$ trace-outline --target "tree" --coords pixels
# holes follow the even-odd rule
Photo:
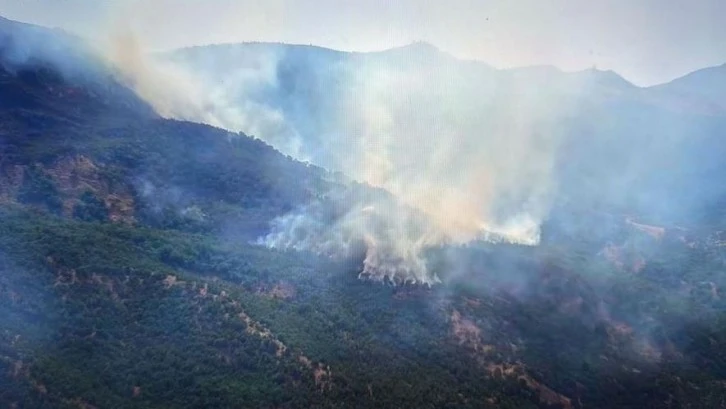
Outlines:
[[[20,188],[18,194],[18,201],[24,204],[43,206],[55,214],[60,214],[62,210],[62,203],[60,199],[59,193],[53,181],[43,172],[40,167],[32,166],[25,169],[24,174],[23,183]]]
[[[108,210],[103,202],[90,191],[86,190],[82,195],[79,203],[75,206],[72,217],[86,221],[104,221],[108,220]]]

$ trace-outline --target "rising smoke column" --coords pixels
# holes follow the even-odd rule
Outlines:
[[[465,63],[425,45],[371,54],[348,54],[326,50],[260,44],[189,49],[162,58],[137,60],[138,53],[126,42],[115,62],[126,69],[137,92],[165,115],[204,122],[257,136],[289,155],[343,173],[360,182],[390,192],[395,200],[362,194],[329,197],[310,203],[272,222],[270,234],[258,241],[271,247],[313,251],[334,256],[350,256],[364,250],[364,275],[376,278],[389,277],[400,281],[437,282],[436,273],[429,270],[424,256],[426,249],[446,244],[464,244],[475,240],[502,241],[530,245],[539,243],[539,227],[548,212],[554,188],[552,173],[560,136],[555,126],[576,99],[563,91],[572,87],[500,72],[479,63]],[[168,94],[166,83],[151,79],[170,73],[182,95]],[[336,207],[336,217],[322,217],[320,208]]]
[[[261,241],[271,247],[311,250],[323,253],[350,254],[350,241],[362,242],[365,249],[364,274],[374,277],[390,277],[430,283],[439,280],[435,272],[429,270],[424,255],[427,249],[446,244],[463,244],[479,240],[535,245],[539,242],[539,225],[547,215],[554,190],[553,166],[560,136],[556,124],[566,112],[573,95],[565,95],[559,84],[536,83],[502,75],[482,66],[467,66],[438,53],[433,56],[407,55],[385,55],[353,58],[341,66],[347,82],[332,95],[339,105],[327,118],[329,125],[313,132],[318,134],[318,143],[330,148],[313,160],[392,193],[396,204],[369,199],[346,199],[344,215],[333,221],[323,221],[310,205],[274,221],[271,233]],[[316,226],[310,230],[300,226]]]

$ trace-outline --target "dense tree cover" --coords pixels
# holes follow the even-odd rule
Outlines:
[[[18,201],[25,204],[42,206],[59,215],[62,206],[58,191],[53,181],[44,174],[36,166],[25,169],[23,176],[23,183],[20,188],[18,194]]]
[[[73,217],[76,218],[87,221],[104,221],[108,220],[108,210],[103,202],[91,191],[85,191],[81,196],[79,202],[75,207],[73,211]]]
[[[522,365],[524,374],[585,407],[657,408],[669,401],[672,407],[720,407],[723,403],[724,358],[720,346],[726,336],[722,314],[724,302],[711,296],[710,287],[698,288],[687,297],[672,300],[668,275],[679,273],[677,268],[623,276],[621,282],[608,281],[609,289],[587,278],[594,265],[574,258],[551,264],[526,263],[514,268],[501,253],[467,249],[476,266],[510,266],[509,274],[539,270],[538,285],[525,294],[494,292],[463,278],[454,289],[389,286],[358,280],[352,266],[298,254],[276,252],[203,234],[64,219],[16,207],[5,208],[0,219],[2,337],[0,343],[4,403],[23,402],[29,407],[76,407],[84,403],[101,407],[308,407],[308,403],[320,407],[562,407],[541,401],[539,392],[516,377],[491,376],[490,365]],[[696,250],[688,261],[694,284],[712,278],[713,258]],[[452,330],[452,311],[457,311],[481,330],[474,343],[457,339]],[[300,363],[300,356],[331,368],[330,389],[316,384],[314,371]],[[269,331],[273,339],[249,331],[241,312]],[[616,333],[612,321],[622,322],[634,330],[632,337]],[[565,311],[566,302],[578,297],[585,299],[579,310]],[[272,289],[284,282],[292,292],[275,298]],[[611,316],[604,320],[597,308],[604,302]],[[497,278],[478,270],[480,280]],[[280,356],[274,339],[286,345]],[[532,250],[511,250],[523,257]],[[530,254],[531,261],[543,258],[544,254]],[[667,266],[684,266],[670,260]],[[491,351],[474,345],[491,345]]]
[[[445,402],[462,403],[460,382],[466,379],[451,372],[468,365],[468,357],[453,346],[438,345],[447,333],[441,321],[437,329],[426,322],[429,313],[422,303],[397,313],[406,303],[393,301],[391,288],[368,284],[344,275],[312,275],[322,264],[305,261],[295,255],[275,254],[242,245],[233,250],[202,236],[59,219],[8,208],[2,212],[3,294],[3,358],[4,380],[3,401],[50,407],[66,404],[72,406],[81,401],[101,407],[206,407],[217,405],[225,407],[299,407],[318,402],[318,406],[336,407],[345,401],[373,408],[382,404],[403,407],[439,407]],[[242,311],[258,320],[292,351],[278,358],[274,343],[246,331],[246,324],[235,316]],[[332,367],[332,389],[323,392],[315,384],[312,372],[294,358],[297,353]],[[282,279],[295,284],[298,293],[292,301],[272,299],[254,289]],[[470,388],[499,384],[478,371],[469,371]],[[187,284],[170,286],[164,281],[171,274]],[[482,407],[484,396],[469,396],[472,407]],[[208,298],[189,288],[206,289]],[[527,398],[507,397],[513,403]],[[134,398],[134,386],[143,391]],[[341,333],[349,340],[341,343]],[[262,269],[274,272],[266,276]]]
[[[360,259],[334,261],[309,254],[274,251],[248,244],[266,229],[270,219],[340,187],[331,174],[283,156],[261,141],[202,125],[156,118],[128,94],[94,93],[97,88],[69,88],[64,80],[45,72],[27,72],[20,76],[0,70],[0,399],[0,406],[37,407],[200,408],[204,407],[517,408],[725,408],[726,343],[724,254],[717,231],[698,231],[697,238],[669,236],[656,240],[606,213],[593,220],[591,209],[546,224],[543,246],[476,245],[432,250],[432,265],[449,283],[443,287],[399,286],[359,280]],[[360,185],[347,194],[375,194]]]

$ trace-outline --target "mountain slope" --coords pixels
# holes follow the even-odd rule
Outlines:
[[[687,101],[699,101],[708,107],[713,112],[718,112],[722,113],[726,112],[726,105],[723,103],[726,96],[726,63],[725,65],[701,69],[664,84],[652,87],[652,91]]]
[[[725,408],[723,347],[726,338],[723,260],[720,233],[684,232],[670,225],[660,228],[611,215],[551,218],[548,239],[540,247],[482,244],[433,248],[432,258],[451,278],[446,286],[388,285],[358,279],[362,261],[358,255],[340,261],[304,252],[275,251],[249,243],[269,229],[269,221],[291,209],[323,201],[322,211],[333,223],[348,204],[383,196],[394,201],[386,192],[350,183],[319,168],[292,160],[259,140],[204,125],[159,118],[146,110],[124,109],[113,93],[51,94],[47,74],[56,88],[84,86],[43,64],[29,64],[20,71],[5,71],[2,86],[17,93],[0,108],[0,277],[0,405],[11,407],[180,407],[323,408],[344,407],[601,408]],[[302,109],[294,96],[319,90],[303,79],[325,74],[290,63],[278,78],[289,82],[279,91],[292,109]],[[336,60],[336,52],[295,48],[299,58]],[[491,68],[471,64],[470,79]]]
[[[450,186],[462,182],[448,173],[465,173],[485,162],[493,163],[491,172],[516,174],[527,170],[511,170],[511,163],[533,164],[555,161],[529,171],[543,176],[526,178],[537,186],[549,183],[558,186],[551,199],[558,203],[579,200],[582,208],[595,202],[614,211],[633,214],[654,220],[694,225],[726,193],[717,181],[724,176],[722,135],[726,133],[726,115],[705,92],[718,93],[719,69],[701,73],[706,77],[687,95],[680,95],[674,88],[694,82],[688,76],[665,87],[638,88],[611,71],[588,70],[568,73],[549,67],[496,70],[482,63],[458,60],[432,47],[415,45],[376,53],[346,53],[308,47],[257,43],[181,49],[163,57],[188,70],[207,88],[221,107],[246,107],[271,120],[248,121],[233,114],[228,118],[231,129],[241,125],[285,153],[394,191],[405,185],[426,185],[426,179],[443,178]],[[437,158],[426,162],[410,160],[410,152],[420,152]],[[536,144],[541,148],[536,153],[527,147]],[[505,189],[498,196],[517,195]]]
[[[37,26],[15,22],[0,18],[0,77],[1,81],[0,104],[4,109],[5,120],[11,120],[18,110],[36,109],[67,120],[90,115],[100,120],[108,116],[121,116],[127,119],[131,116],[150,117],[155,116],[151,108],[118,80],[110,67],[79,39],[58,30],[50,30]]]

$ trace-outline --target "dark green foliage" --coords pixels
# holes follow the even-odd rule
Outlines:
[[[565,266],[547,265],[551,280],[521,301],[475,288],[460,288],[456,297],[417,287],[392,287],[358,280],[347,267],[309,256],[276,252],[196,234],[66,220],[6,207],[0,214],[0,253],[4,255],[0,279],[3,332],[0,342],[4,402],[29,402],[35,407],[60,407],[77,399],[99,407],[309,407],[351,407],[552,407],[541,402],[538,393],[510,378],[491,378],[486,368],[489,363],[525,362],[528,374],[559,393],[580,399],[586,407],[655,408],[670,400],[691,407],[724,400],[719,385],[726,357],[719,352],[726,333],[723,318],[679,327],[665,324],[683,310],[661,311],[669,296],[643,289],[653,281],[647,274],[632,276],[610,290],[593,288]],[[648,336],[656,346],[672,343],[683,356],[650,361],[636,354],[628,339],[615,342],[596,314],[597,300],[607,300],[613,319],[624,320],[638,330],[653,316],[664,325],[661,330],[649,330]],[[481,328],[481,342],[495,347],[493,354],[478,354],[451,336],[450,311],[457,310]],[[319,392],[311,371],[298,362],[297,354],[332,367],[332,390]],[[250,332],[237,315],[242,311],[284,342],[289,351],[278,357],[274,343]],[[579,315],[557,312],[562,300],[579,295],[588,299]],[[284,281],[296,291],[290,300],[270,298],[265,292]],[[695,280],[705,279],[708,269],[698,265],[707,259],[691,259]],[[697,294],[690,306],[706,313],[711,307]],[[503,265],[494,252],[480,260],[492,266]],[[28,371],[11,377],[19,360]],[[186,284],[168,285],[165,281],[170,274]],[[667,270],[657,277],[660,282],[675,271]],[[140,395],[133,398],[133,387],[139,387]],[[510,342],[522,350],[514,354]]]
[[[108,211],[103,201],[99,199],[90,191],[85,191],[81,196],[78,204],[74,208],[72,217],[86,221],[104,221],[108,220]]]
[[[37,166],[30,166],[25,169],[23,176],[23,183],[20,188],[18,194],[18,198],[19,202],[30,205],[41,206],[48,209],[52,213],[59,214],[62,210],[62,205],[58,191],[53,181]]]
[[[228,229],[231,220],[236,230],[248,238],[261,234],[266,228],[269,220],[329,189],[331,184],[324,181],[322,170],[296,162],[282,156],[263,142],[198,124],[165,120],[148,122],[138,126],[105,130],[103,137],[112,145],[103,147],[103,151],[87,151],[91,156],[125,170],[127,178],[134,181],[139,216],[145,223],[156,227],[192,230],[209,230]],[[194,206],[201,210],[204,217],[198,218],[189,215],[187,209]]]
[[[16,334],[27,343],[27,354],[9,358],[9,368],[19,359],[29,368],[29,374],[10,377],[3,401],[23,400],[53,407],[77,397],[97,406],[135,407],[139,405],[179,407],[237,406],[252,407],[297,407],[317,402],[321,407],[336,407],[335,402],[368,398],[368,383],[379,395],[375,401],[402,407],[425,407],[433,402],[461,402],[456,396],[459,380],[450,376],[453,356],[433,352],[425,366],[415,348],[436,346],[445,329],[422,328],[415,332],[423,338],[410,345],[400,344],[395,334],[414,335],[398,324],[425,323],[428,314],[423,306],[396,314],[389,288],[345,278],[342,282],[325,274],[315,277],[312,268],[321,263],[244,246],[231,248],[203,237],[118,226],[75,223],[6,208],[0,219],[0,250],[18,267],[2,271],[9,291],[20,292],[47,303],[33,308],[13,301],[2,305],[4,318],[12,311],[22,315],[11,327],[6,319],[2,320],[10,336],[2,348],[10,348]],[[334,367],[334,391],[318,393],[310,371],[295,360],[293,355],[275,356],[275,347],[263,338],[247,333],[244,324],[236,317],[240,308],[257,319],[292,349]],[[186,287],[168,289],[163,280],[168,274],[209,286],[209,293],[219,295],[223,289],[241,307],[215,302]],[[251,292],[256,286],[274,284],[279,278],[295,283],[299,295],[294,302],[278,301]],[[220,274],[232,282],[206,279],[204,274]],[[132,388],[139,385],[144,393],[137,399],[131,399]],[[32,383],[43,385],[48,394],[38,394]],[[340,335],[349,332],[350,342],[341,344]],[[39,285],[32,294],[22,283]],[[275,271],[265,279],[261,269]],[[389,336],[381,336],[386,328],[395,331]],[[361,299],[349,298],[354,294],[367,295]],[[477,375],[478,382],[489,382]]]
[[[652,241],[609,215],[580,225],[590,214],[554,218],[546,227],[544,244],[537,247],[487,245],[433,250],[434,268],[452,281],[444,287],[393,286],[359,280],[360,260],[331,261],[308,254],[273,251],[247,243],[265,232],[271,219],[337,188],[330,174],[282,156],[260,141],[199,124],[158,119],[126,94],[76,92],[60,79],[42,72],[17,79],[0,70],[0,134],[0,168],[25,167],[16,205],[0,206],[0,406],[38,408],[202,408],[225,407],[276,408],[562,408],[550,398],[559,393],[569,398],[573,408],[725,408],[726,340],[725,254],[716,235],[691,247],[677,240]],[[61,158],[86,156],[97,170],[89,182],[103,189],[60,192],[47,170]],[[600,254],[608,240],[623,246],[627,265],[644,256],[648,263],[637,273],[615,267]],[[132,221],[113,224],[101,193],[129,197]],[[74,204],[73,218],[60,218],[61,198]],[[507,376],[497,376],[496,364],[512,370]],[[598,235],[588,230],[595,220],[601,228]]]

